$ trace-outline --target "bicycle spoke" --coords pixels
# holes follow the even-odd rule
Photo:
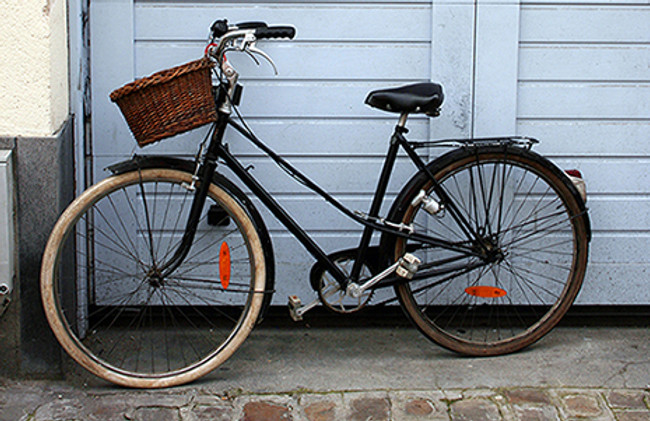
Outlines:
[[[55,305],[50,322],[57,326],[59,334],[71,340],[60,342],[70,354],[88,357],[79,361],[96,374],[113,381],[118,376],[123,385],[142,387],[178,384],[205,374],[217,359],[222,362],[247,336],[260,311],[262,300],[252,298],[260,291],[265,291],[265,279],[256,275],[264,253],[256,227],[246,209],[218,186],[210,187],[206,203],[215,205],[226,211],[232,223],[229,227],[202,226],[193,238],[189,253],[170,277],[164,278],[157,265],[169,259],[178,247],[178,238],[183,236],[189,207],[195,197],[182,184],[191,182],[191,175],[172,169],[141,169],[114,176],[82,195],[66,220],[67,224],[51,252],[58,256],[49,271]],[[232,255],[230,263],[235,270],[227,288],[223,288],[219,274],[219,242],[227,241]],[[69,270],[62,266],[61,252],[65,249],[74,251],[74,263]],[[198,223],[203,224],[208,217],[205,209]],[[228,347],[228,355],[221,352]]]
[[[474,254],[475,264],[467,258],[467,266],[474,265],[474,271],[456,271],[443,276],[411,281],[396,287],[402,305],[429,338],[450,349],[472,355],[497,355],[519,349],[537,340],[560,319],[550,315],[565,313],[576,294],[585,271],[576,272],[574,262],[578,253],[584,253],[584,243],[576,243],[582,221],[583,213],[575,212],[575,198],[557,171],[547,169],[547,162],[536,158],[534,154],[505,146],[486,146],[451,152],[437,168],[435,160],[431,171],[449,199],[477,233],[462,245]],[[434,238],[457,244],[458,232],[451,217],[442,212],[432,216],[425,213],[421,206],[412,209],[413,196],[403,199],[401,218],[393,219],[405,223],[412,223],[416,230]],[[444,247],[419,248],[397,241],[395,255],[416,251],[422,261],[418,273],[444,270],[440,263],[455,256]],[[418,185],[409,187],[409,191],[418,192]],[[423,178],[421,182],[431,186],[431,182]]]
[[[214,305],[219,303],[212,303],[208,301],[201,295],[199,295],[190,290],[186,288],[180,288],[185,292],[191,297],[196,299],[199,301],[215,310],[223,316],[228,319],[234,323],[238,321]],[[190,305],[190,302],[185,295],[179,294],[181,299],[186,303]],[[208,322],[214,328],[216,328],[209,319],[206,318],[206,322]]]
[[[135,254],[130,251],[123,243],[119,243],[114,239],[116,238],[120,239],[114,231],[114,236],[109,235],[101,229],[96,226],[98,225],[93,225],[93,232],[101,234],[104,238],[115,246],[119,251],[115,249],[111,248],[104,243],[99,242],[96,237],[94,239],[95,243],[115,253],[126,257],[127,258],[131,258],[143,266],[145,266],[144,262],[136,256],[137,250]],[[100,211],[97,212],[104,218]],[[111,226],[108,222],[107,220],[107,225]],[[82,235],[78,233],[77,235]]]
[[[201,312],[200,312],[196,306],[191,306],[195,313],[209,326],[211,326],[211,330],[215,331],[218,330],[217,326],[213,324],[211,320]],[[192,349],[195,353],[197,359],[201,359],[202,355],[195,346],[194,338],[187,337],[187,341],[191,346]],[[197,331],[199,331],[198,326],[183,312],[179,312],[183,317],[187,323]],[[201,335],[208,344],[213,342],[209,335],[210,331],[204,331]],[[183,297],[182,297],[186,303],[191,305],[191,303]],[[167,296],[165,291],[161,291],[161,295]],[[183,334],[186,335],[186,334],[183,330]],[[170,303],[174,301],[171,299]]]
[[[125,225],[123,220],[112,198],[109,195],[108,199],[111,206],[112,211],[119,223],[125,238],[131,247],[135,255],[134,257],[138,262],[142,262],[142,260],[139,256],[138,249],[134,243],[129,235],[129,231]],[[97,211],[101,213],[101,209],[97,206]],[[116,234],[116,238],[117,237],[121,238],[123,236]],[[106,218],[104,218],[106,221],[110,224]]]

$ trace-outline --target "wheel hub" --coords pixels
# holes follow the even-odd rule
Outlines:
[[[506,254],[499,245],[499,238],[495,235],[486,235],[476,242],[474,246],[474,250],[479,253],[481,258],[487,263],[498,263],[504,260],[506,256]]]
[[[151,269],[147,275],[146,280],[152,288],[159,288],[163,286],[164,284],[164,279],[159,271],[155,269]]]

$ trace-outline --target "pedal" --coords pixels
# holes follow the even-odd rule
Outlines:
[[[300,299],[297,295],[293,295],[288,297],[288,302],[289,312],[291,317],[294,322],[297,322],[303,320],[302,314],[298,311],[303,307]]]
[[[294,295],[288,297],[288,303],[290,315],[294,322],[303,321],[303,315],[308,311],[314,308],[320,304],[320,299],[316,299],[307,305],[303,305],[299,297]]]
[[[414,275],[417,271],[421,262],[422,261],[412,254],[407,253],[400,258],[398,268],[397,266],[396,273],[397,275],[403,278],[412,279]]]

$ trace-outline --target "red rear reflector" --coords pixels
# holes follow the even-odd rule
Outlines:
[[[571,169],[569,170],[565,170],[566,173],[571,176],[579,178],[583,178],[581,173],[579,170],[575,169]]]
[[[223,242],[220,249],[219,256],[219,273],[221,284],[224,289],[228,289],[231,273],[231,264],[230,251],[228,246],[226,242]]]
[[[506,291],[500,288],[488,286],[473,286],[465,289],[465,292],[470,295],[483,298],[496,298],[505,296],[507,293]]]

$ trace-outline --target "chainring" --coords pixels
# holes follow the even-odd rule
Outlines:
[[[341,314],[348,314],[356,312],[362,309],[371,301],[373,294],[373,290],[369,290],[365,292],[358,298],[354,298],[347,295],[345,291],[341,289],[339,284],[333,276],[321,266],[317,264],[312,269],[310,277],[312,287],[318,294],[320,301],[328,310]],[[354,265],[357,252],[356,248],[337,252],[329,256],[337,266],[341,269],[344,274],[349,275]],[[364,262],[360,275],[360,279],[367,279],[374,275],[373,262]]]

